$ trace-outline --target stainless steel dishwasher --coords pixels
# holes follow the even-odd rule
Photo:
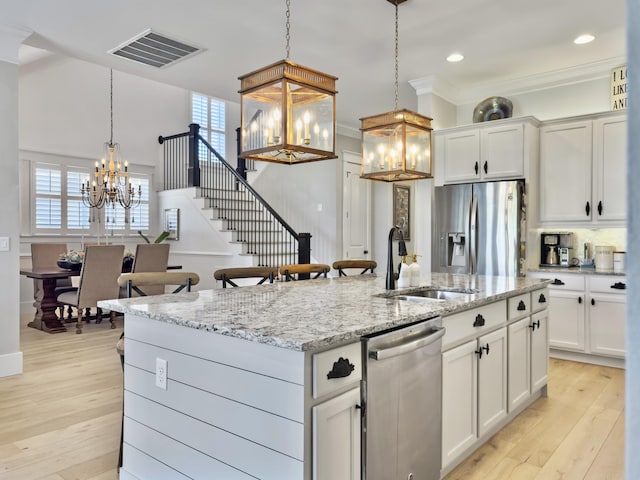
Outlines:
[[[445,330],[440,316],[363,338],[364,375],[362,386],[362,480],[438,480],[440,475],[441,451],[441,343]]]

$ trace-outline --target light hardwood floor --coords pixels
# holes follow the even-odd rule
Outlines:
[[[21,347],[24,354],[24,375],[0,379],[0,480],[115,480],[120,431],[122,392],[122,374],[115,344],[122,330],[120,319],[118,328],[112,331],[107,323],[86,325],[83,335],[76,335],[71,327],[69,332],[51,335],[22,326]],[[549,396],[537,401],[447,476],[445,480],[551,480],[558,479],[623,480],[624,422],[624,370],[551,359],[550,365]]]

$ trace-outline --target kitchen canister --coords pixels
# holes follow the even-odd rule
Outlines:
[[[601,246],[595,246],[595,265],[596,271],[613,271],[613,256],[614,246]]]
[[[614,252],[613,253],[613,268],[614,272],[620,273],[624,273],[625,269],[625,252],[620,251],[616,251]]]

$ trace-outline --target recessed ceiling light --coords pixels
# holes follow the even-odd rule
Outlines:
[[[579,45],[588,43],[592,42],[595,38],[593,35],[589,34],[583,34],[574,39],[574,43]]]
[[[458,53],[454,53],[450,55],[445,59],[449,62],[453,62],[452,63],[458,62],[464,59],[464,57],[462,54]]]

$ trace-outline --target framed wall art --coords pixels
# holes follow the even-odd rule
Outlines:
[[[394,185],[393,188],[393,217],[394,225],[399,226],[405,241],[410,239],[410,186]]]
[[[169,209],[164,209],[163,230],[169,232],[168,240],[179,240],[179,208],[173,208]]]

